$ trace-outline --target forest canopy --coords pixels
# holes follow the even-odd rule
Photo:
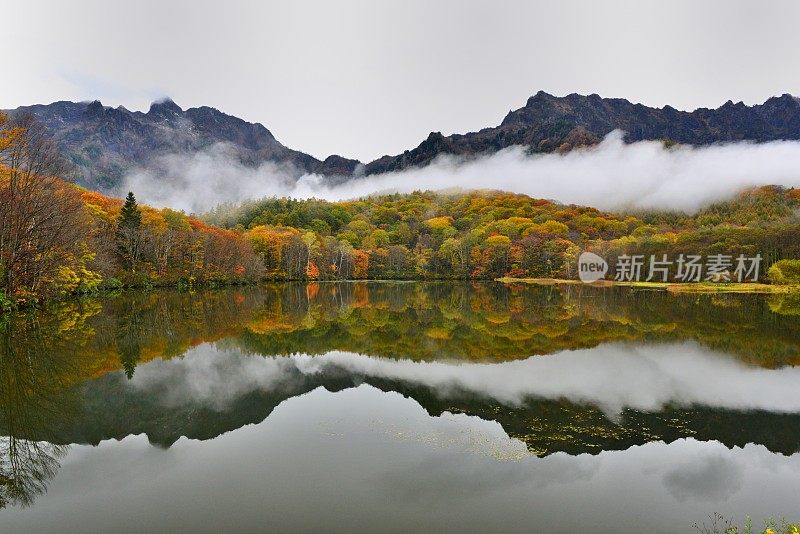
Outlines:
[[[310,199],[269,198],[234,206],[222,205],[203,217],[208,223],[243,231],[262,258],[269,278],[413,278],[460,278],[489,279],[506,276],[574,278],[578,254],[589,249],[612,261],[624,254],[717,254],[762,256],[766,269],[773,263],[784,258],[800,258],[800,190],[769,186],[742,191],[730,200],[713,204],[695,214],[661,211],[608,213],[589,207],[562,204],[519,194],[491,191],[439,193],[429,191],[377,196],[338,202]]]

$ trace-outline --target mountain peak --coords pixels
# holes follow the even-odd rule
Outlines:
[[[796,106],[800,106],[800,98],[796,97],[789,93],[785,93],[780,96],[775,96],[768,99],[763,105],[771,105]]]
[[[172,115],[179,114],[183,112],[182,108],[175,103],[171,98],[167,97],[160,100],[154,101],[151,105],[148,114],[167,115]]]
[[[555,98],[554,96],[540,89],[536,94],[528,98],[526,105],[529,106],[537,102],[541,102]]]
[[[88,104],[86,108],[85,114],[87,118],[92,118],[101,116],[104,112],[104,107],[99,100],[95,100]]]
[[[97,100],[93,101],[71,102],[65,101],[21,107],[10,111],[12,115],[26,113],[33,115],[46,129],[66,159],[74,164],[75,179],[81,186],[116,195],[128,172],[135,168],[149,168],[154,172],[166,177],[166,168],[158,162],[158,157],[172,155],[191,155],[210,149],[219,144],[224,144],[225,155],[245,166],[255,168],[268,161],[285,166],[289,174],[296,176],[312,172],[321,162],[308,154],[285,147],[261,124],[252,123],[209,107],[182,109],[169,97],[152,103],[148,112],[130,111],[122,107],[107,107]],[[331,160],[323,169],[345,175],[350,175],[360,162],[343,160]]]

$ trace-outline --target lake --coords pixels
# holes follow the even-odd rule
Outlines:
[[[800,487],[800,300],[789,295],[678,294],[630,289],[458,283],[292,283],[200,292],[156,291],[61,302],[43,310],[2,317],[0,331],[0,532],[274,531],[412,531],[686,532],[715,512],[737,520],[797,515]]]

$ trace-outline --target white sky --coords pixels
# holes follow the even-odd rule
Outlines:
[[[623,97],[650,105],[670,104],[680,109],[717,106],[729,99],[753,104],[785,92],[800,94],[800,35],[800,1],[633,1],[627,2],[414,0],[386,1],[198,1],[0,0],[4,47],[0,88],[0,108],[62,100],[100,99],[107,105],[147,110],[150,101],[168,95],[184,108],[206,104],[268,127],[283,144],[322,157],[334,153],[365,160],[415,147],[431,131],[464,132],[498,124],[508,110],[518,108],[539,89],[560,95],[576,92]]]

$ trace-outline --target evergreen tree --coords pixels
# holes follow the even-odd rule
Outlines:
[[[122,208],[120,214],[117,224],[117,229],[116,233],[118,248],[124,266],[134,271],[140,255],[141,233],[142,216],[133,192],[129,192]]]
[[[137,364],[141,357],[141,346],[140,342],[144,333],[144,314],[138,302],[134,301],[126,301],[121,309],[115,331],[115,338],[121,364],[128,379],[133,377]]]
[[[133,192],[129,192],[120,213],[119,223],[119,227],[129,227],[138,229],[141,225],[142,220],[141,213],[139,209]]]

